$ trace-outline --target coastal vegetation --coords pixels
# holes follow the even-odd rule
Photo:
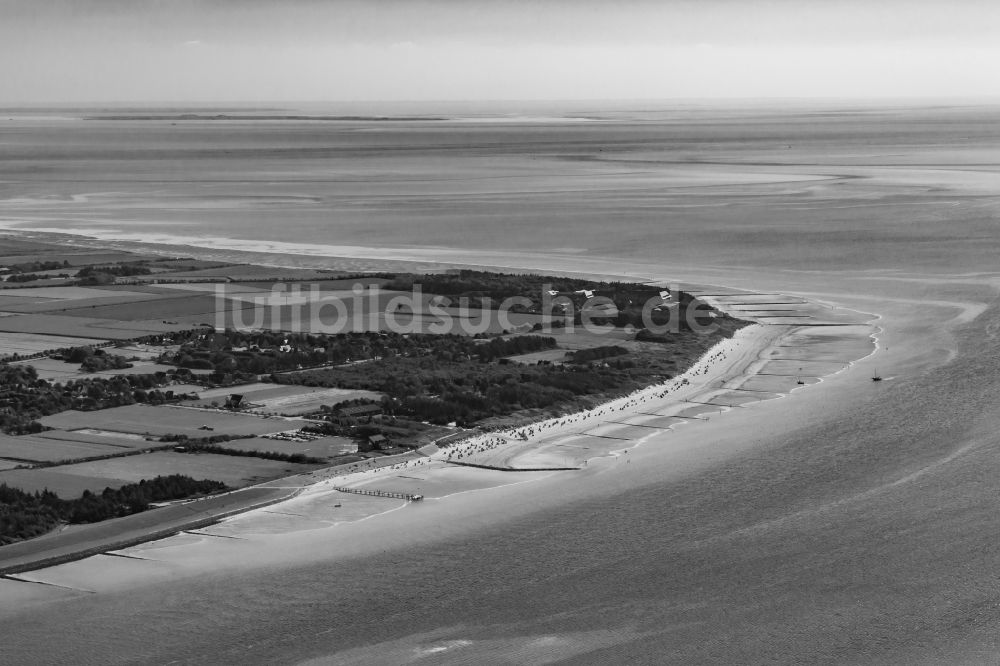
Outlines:
[[[141,512],[150,508],[151,503],[182,499],[224,491],[228,488],[220,482],[208,480],[197,480],[181,475],[169,475],[122,486],[118,489],[106,488],[99,495],[86,490],[78,499],[64,500],[48,490],[30,493],[0,483],[0,545],[41,535],[64,523],[89,523]]]
[[[405,341],[415,353],[384,354],[365,363],[336,366],[271,376],[271,382],[377,391],[387,396],[379,403],[385,414],[438,424],[455,423],[469,427],[485,419],[531,410],[573,411],[590,405],[596,400],[618,396],[650,384],[666,380],[693,361],[724,334],[704,335],[691,332],[677,334],[674,347],[657,345],[635,346],[633,352],[617,346],[600,346],[575,352],[569,364],[537,363],[530,365],[506,362],[508,356],[556,347],[555,338],[529,335],[485,340],[449,335],[408,336]]]

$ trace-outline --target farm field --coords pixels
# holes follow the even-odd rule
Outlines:
[[[176,393],[197,393],[205,389],[204,387],[199,385],[193,384],[180,383],[178,384],[173,384],[163,388],[166,390],[172,390]]]
[[[197,479],[214,479],[235,487],[247,485],[277,477],[310,471],[317,466],[208,453],[181,453],[163,451],[118,458],[67,465],[58,468],[61,473],[88,478],[104,478],[132,483],[162,475],[181,474]]]
[[[176,292],[200,292],[214,294],[220,291],[224,294],[229,295],[233,294],[258,293],[269,292],[270,288],[254,285],[213,282],[211,283],[178,283],[174,284],[168,283],[156,285],[165,293]]]
[[[198,270],[178,271],[170,274],[164,278],[194,278],[227,277],[249,279],[272,279],[276,280],[287,279],[322,279],[330,276],[330,271],[304,268],[285,268],[258,266],[247,264],[238,264],[212,267]]]
[[[94,373],[81,372],[79,363],[70,363],[60,360],[48,358],[30,359],[22,364],[34,366],[40,379],[62,382],[71,379],[77,379],[93,377],[109,377],[117,375],[132,375],[151,374],[160,371],[176,370],[174,366],[163,365],[148,361],[132,361],[133,368],[126,368],[105,370]],[[192,374],[210,374],[210,370],[192,370]],[[95,340],[85,340],[72,346],[93,344]],[[170,386],[164,389],[169,390]]]
[[[90,374],[85,376],[100,377],[108,377],[120,375],[152,374],[158,372],[166,372],[178,369],[174,366],[170,365],[165,365],[147,361],[133,361],[133,368],[126,368],[105,370]],[[211,370],[191,369],[191,374],[198,375],[211,374]],[[169,391],[169,386],[164,388]]]
[[[203,387],[193,386],[193,390],[198,393],[201,400],[210,399],[217,399],[224,400],[234,393],[239,393],[244,395],[249,399],[258,392],[272,390],[280,387],[272,383],[260,382],[253,383],[236,386],[225,387],[209,389],[204,389]]]
[[[183,434],[193,437],[224,434],[237,435],[257,435],[297,429],[309,423],[301,420],[273,419],[249,415],[167,406],[153,406],[137,404],[90,412],[83,412],[72,410],[44,417],[38,421],[48,427],[67,430],[87,428],[117,432],[154,435]],[[212,431],[201,430],[200,426],[210,426]]]
[[[45,304],[58,304],[64,302],[60,300],[40,297],[18,297],[10,296],[5,293],[0,293],[0,308],[8,312],[21,312],[25,306],[35,305],[42,306]]]
[[[463,334],[473,334],[479,332],[498,334],[508,331],[514,331],[525,332],[537,323],[542,323],[544,318],[540,315],[514,312],[509,312],[505,314],[506,321],[501,321],[497,312],[493,310],[469,310],[464,313],[460,308],[446,308],[447,315],[452,318],[453,333]],[[467,331],[463,323],[471,329]]]
[[[59,287],[32,287],[12,289],[4,291],[3,297],[13,299],[17,298],[31,300],[48,299],[52,300],[69,301],[100,299],[107,299],[111,301],[117,298],[125,299],[130,298],[149,298],[149,294],[115,289],[114,288],[104,289],[93,287],[69,286]]]
[[[563,330],[557,330],[550,332],[539,332],[538,335],[554,338],[559,346],[567,350],[575,351],[597,347],[619,345],[629,348],[636,344],[632,339],[634,335],[627,332],[623,329],[617,329],[605,331],[588,331],[580,327]]]
[[[209,317],[213,316],[219,304],[215,296],[210,294],[187,294],[166,296],[150,299],[148,294],[144,295],[147,299],[131,303],[122,303],[112,302],[107,304],[75,309],[65,312],[69,316],[76,316],[92,318],[130,321],[156,319],[171,319],[183,316],[194,316]]]
[[[383,397],[381,393],[363,390],[312,387],[288,385],[282,386],[264,383],[208,390],[200,393],[199,400],[183,403],[195,406],[211,406],[212,402],[223,403],[233,393],[244,395],[244,401],[253,403],[253,410],[276,414],[299,415],[318,411],[325,405],[331,405],[350,400],[362,399],[378,401]]]
[[[5,265],[43,261],[49,261],[68,262],[70,266],[80,267],[95,264],[103,264],[130,261],[137,261],[146,257],[124,251],[118,252],[113,251],[91,252],[77,252],[69,251],[56,245],[38,243],[38,250],[48,249],[49,251],[0,256],[0,265]],[[5,244],[10,245],[12,241],[4,240]]]
[[[183,320],[165,324],[163,319],[132,320],[126,321],[85,316],[75,316],[47,314],[24,314],[16,316],[11,316],[0,318],[0,331],[10,333],[22,333],[49,336],[71,336],[103,340],[124,340],[149,335],[190,329],[196,326]]]
[[[101,477],[90,477],[64,472],[68,467],[61,466],[52,468],[36,469],[16,469],[0,471],[0,483],[29,492],[43,491],[47,489],[57,494],[60,498],[67,499],[79,498],[86,489],[97,494],[107,487],[117,488],[130,482],[125,480]]]
[[[378,285],[386,281],[379,278],[352,280],[322,280],[293,283],[300,295],[290,301],[283,295],[272,297],[272,289],[276,284],[286,291],[290,286],[277,283],[189,283],[95,287],[65,286],[9,289],[0,294],[0,311],[25,315],[7,319],[3,327],[6,331],[114,339],[120,339],[189,328],[193,325],[216,325],[217,311],[225,314],[225,324],[231,326],[261,317],[253,326],[275,330],[310,330],[321,333],[339,325],[338,330],[385,330],[391,328],[389,319],[400,325],[423,331],[442,320],[428,312],[431,295],[420,296],[422,313],[413,313],[409,303],[413,295],[408,292],[381,291],[356,295],[351,289],[356,285]],[[464,318],[457,308],[450,308],[447,315],[456,333],[468,328],[500,333],[503,327],[494,312],[474,311]],[[526,327],[539,321],[538,315],[510,314],[510,327]],[[470,326],[458,327],[459,319],[466,319]],[[350,327],[343,327],[343,316],[350,318]],[[220,287],[223,291],[222,298],[215,296]]]
[[[350,291],[357,285],[361,285],[367,287],[373,285],[382,286],[389,282],[388,279],[380,277],[368,277],[338,278],[335,276],[331,278],[319,280],[314,283],[319,286],[321,290],[345,290]]]
[[[286,395],[260,392],[254,395],[251,401],[263,405],[262,410],[269,413],[292,415],[300,415],[318,411],[325,405],[331,405],[346,401],[359,399],[379,401],[383,395],[374,391],[330,388],[328,389],[310,389],[306,392]]]
[[[553,363],[563,363],[567,357],[567,351],[564,349],[553,349],[508,357],[510,361],[525,364],[535,364],[541,361],[545,361]]]
[[[123,356],[127,358],[138,358],[145,361],[154,360],[167,351],[176,351],[180,346],[149,345],[145,344],[134,344],[119,347],[109,348],[106,352]]]
[[[110,447],[122,449],[138,449],[161,444],[157,439],[148,439],[142,435],[101,431],[96,429],[85,428],[77,430],[49,430],[38,433],[32,437],[48,440],[65,441],[104,445]]]
[[[11,332],[0,332],[0,357],[10,356],[14,354],[27,355],[68,347],[94,344],[95,340],[88,338],[54,335],[43,335],[31,333]],[[16,317],[4,317],[5,321],[18,318]]]
[[[53,462],[63,460],[72,460],[96,456],[120,454],[128,451],[128,447],[122,447],[100,444],[65,440],[49,439],[36,436],[13,436],[0,434],[0,458],[11,460],[37,462]]]
[[[154,265],[157,269],[174,272],[201,270],[206,269],[224,267],[234,265],[227,262],[190,258],[183,258],[169,259],[157,258]]]
[[[101,297],[67,300],[47,298],[43,299],[21,299],[22,303],[12,302],[3,306],[7,311],[25,314],[45,313],[56,314],[77,312],[111,304],[119,304],[152,301],[165,298],[171,298],[173,294],[145,294],[127,295],[113,298]]]
[[[311,457],[329,458],[339,455],[357,452],[357,444],[349,439],[341,437],[324,437],[319,439],[307,442],[295,442],[265,438],[238,439],[219,443],[219,446],[227,449],[260,452],[274,452],[290,454],[300,453]]]

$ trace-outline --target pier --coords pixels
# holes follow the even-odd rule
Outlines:
[[[372,490],[359,488],[339,487],[334,487],[334,489],[340,492],[358,494],[362,495],[383,497],[396,499],[400,499],[408,501],[420,501],[424,498],[422,495],[379,490]]]

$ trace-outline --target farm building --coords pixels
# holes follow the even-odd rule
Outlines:
[[[382,415],[383,411],[381,406],[376,404],[363,405],[343,408],[338,411],[338,419],[342,422],[357,422],[362,421],[370,423],[373,419]]]

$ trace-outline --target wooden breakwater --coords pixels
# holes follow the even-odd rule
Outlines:
[[[453,460],[445,460],[449,464],[460,466],[509,472],[526,472],[549,471],[578,471],[583,467],[516,467],[493,465],[457,461]]]
[[[407,500],[408,501],[419,501],[423,499],[423,495],[396,492],[392,491],[375,490],[358,488],[342,487],[334,487],[334,489],[340,492],[382,497]]]

